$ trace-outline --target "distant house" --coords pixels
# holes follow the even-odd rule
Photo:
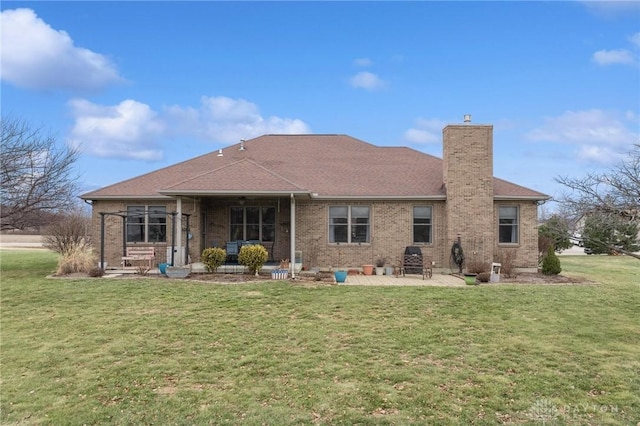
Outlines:
[[[351,266],[358,267],[384,257],[392,265],[408,246],[419,246],[424,256],[434,262],[436,268],[448,268],[452,243],[460,238],[466,257],[491,262],[504,249],[514,250],[517,268],[534,269],[537,265],[537,205],[549,196],[536,191],[493,177],[493,127],[489,125],[447,125],[443,131],[443,159],[403,147],[379,147],[345,135],[265,135],[85,194],[81,197],[93,204],[93,241],[103,241],[105,261],[117,265],[127,246],[155,246],[158,263],[171,256],[171,246],[175,262],[197,261],[202,249],[213,246],[225,247],[228,241],[262,241],[274,260],[292,258],[297,253],[307,267]]]

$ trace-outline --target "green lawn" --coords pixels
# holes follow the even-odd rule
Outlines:
[[[315,286],[283,282],[255,284],[220,285],[155,279],[45,279],[55,267],[55,255],[42,251],[1,251],[1,424],[10,424],[328,424],[611,424],[634,425],[640,420],[640,261],[624,257],[586,256],[560,258],[567,275],[587,274],[590,285],[484,285],[466,288]]]

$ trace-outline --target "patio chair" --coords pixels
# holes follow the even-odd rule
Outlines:
[[[231,263],[232,261],[235,263],[237,262],[239,250],[239,245],[237,241],[228,241],[230,242],[226,242],[226,259],[227,263]]]
[[[404,278],[408,274],[417,273],[422,275],[423,281],[426,277],[431,278],[433,273],[431,262],[422,256],[421,252],[416,252],[416,250],[409,250],[411,247],[407,247],[404,254],[399,258],[398,265],[394,267],[394,275],[398,278],[401,274]]]

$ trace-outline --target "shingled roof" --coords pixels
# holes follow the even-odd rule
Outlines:
[[[244,150],[240,150],[241,143],[222,149],[222,157],[217,151],[84,194],[82,199],[110,199],[155,198],[164,196],[187,195],[208,196],[229,194],[242,195],[306,194],[315,198],[420,199],[447,199],[443,179],[443,160],[439,158],[405,147],[379,147],[345,135],[266,135],[243,142]],[[494,197],[502,199],[524,199],[541,200],[549,197],[544,194],[494,177]]]

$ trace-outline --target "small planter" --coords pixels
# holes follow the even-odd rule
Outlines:
[[[373,274],[373,270],[374,266],[372,265],[364,265],[362,266],[363,270],[363,274],[366,275],[371,275]]]
[[[390,276],[394,274],[394,268],[389,266],[384,268],[385,272],[385,275]]]
[[[384,274],[384,267],[376,267],[375,269],[376,275],[379,275],[380,276]]]
[[[347,275],[347,271],[345,270],[336,270],[338,271],[334,271],[334,276],[337,283],[343,283],[346,281]]]
[[[190,268],[188,267],[183,267],[167,266],[166,269],[166,275],[170,278],[186,278],[190,273]]]
[[[158,268],[161,274],[166,275],[166,270],[167,266],[171,266],[170,265],[169,263],[159,263],[158,266]]]
[[[271,276],[273,280],[286,280],[288,277],[288,272],[290,272],[286,269],[276,269],[271,271]]]
[[[464,277],[465,284],[470,285],[476,285],[476,282],[477,274],[472,274],[466,273],[465,272]]]

